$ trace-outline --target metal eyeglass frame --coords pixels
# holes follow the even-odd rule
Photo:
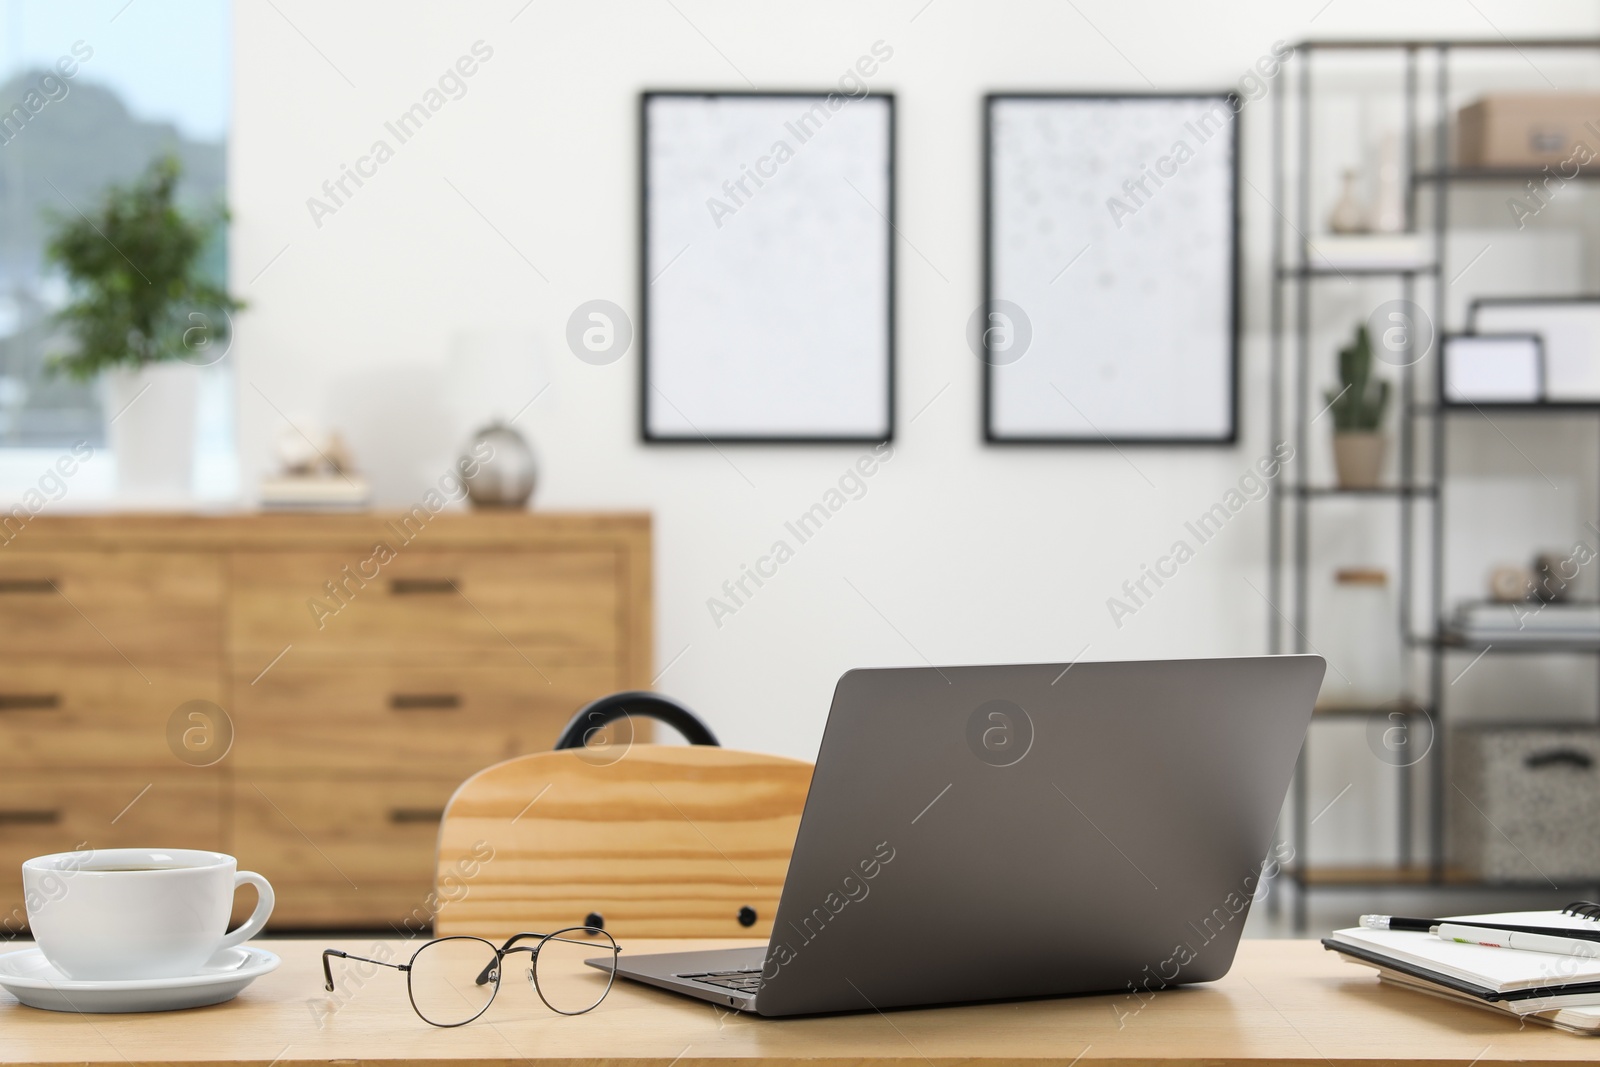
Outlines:
[[[598,1006],[605,998],[614,984],[616,971],[615,960],[621,950],[609,933],[599,928],[585,926],[565,928],[550,933],[524,932],[515,934],[499,947],[484,938],[468,935],[455,935],[430,940],[418,948],[406,963],[398,964],[356,955],[335,949],[325,949],[322,954],[326,991],[333,992],[335,988],[330,961],[334,957],[379,965],[407,973],[408,998],[417,1016],[430,1025],[443,1028],[459,1027],[474,1021],[487,1011],[498,994],[504,958],[511,953],[526,952],[530,954],[530,970],[536,992],[549,1010],[568,1016],[584,1014]],[[430,1019],[418,1008],[411,985],[411,974],[415,960],[425,950],[444,941],[475,941],[487,946],[496,956],[475,978],[476,985],[494,984],[494,990],[476,1014],[459,1022],[441,1023]],[[579,1011],[567,1011],[552,1005],[538,984],[537,958],[540,949],[551,940],[602,950],[609,949],[613,954],[613,966],[608,973],[607,986],[593,1004]],[[581,941],[559,935],[579,931],[604,941]],[[538,939],[535,945],[518,944],[529,939]]]

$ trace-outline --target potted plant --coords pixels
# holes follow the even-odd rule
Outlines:
[[[182,168],[171,156],[155,159],[143,174],[127,186],[111,186],[93,211],[54,215],[45,258],[65,271],[72,297],[58,317],[76,343],[70,351],[52,360],[50,369],[82,381],[101,378],[108,442],[115,458],[120,492],[133,497],[183,498],[189,495],[198,401],[199,368],[216,362],[225,354],[232,327],[227,313],[245,306],[204,275],[202,257],[227,212],[220,207],[212,218],[188,218],[173,202]]]
[[[1334,455],[1338,484],[1343,489],[1372,488],[1378,484],[1385,444],[1380,428],[1389,397],[1390,383],[1372,376],[1372,353],[1367,326],[1359,325],[1352,343],[1340,350],[1338,360],[1341,389],[1327,391],[1328,408],[1334,416]]]

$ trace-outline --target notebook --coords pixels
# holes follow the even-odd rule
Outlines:
[[[1337,930],[1321,943],[1348,959],[1433,985],[1457,994],[1504,1006],[1520,1014],[1587,1005],[1600,1007],[1600,959],[1447,942],[1428,932],[1355,928]],[[1507,924],[1595,931],[1596,921],[1555,911],[1537,911],[1460,916],[1456,920],[1488,924]]]
[[[1381,982],[1454,1002],[1488,1010],[1526,1021],[1531,1021],[1574,1033],[1587,1035],[1600,1034],[1600,1006],[1549,1007],[1539,1010],[1528,1008],[1535,1001],[1488,1001],[1386,968],[1379,967],[1378,971]]]

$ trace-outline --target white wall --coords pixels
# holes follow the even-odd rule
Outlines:
[[[657,685],[701,710],[727,744],[808,757],[815,753],[835,677],[856,665],[1264,652],[1265,586],[1266,502],[1252,504],[1138,615],[1115,627],[1105,602],[1267,451],[1265,395],[1266,241],[1272,210],[1257,192],[1244,188],[1246,338],[1243,441],[1234,449],[994,449],[980,444],[979,365],[962,340],[966,319],[980,299],[980,96],[995,89],[1192,89],[1230,86],[1278,40],[1314,35],[1595,34],[1600,21],[1592,3],[1477,0],[1476,4],[1343,0],[1124,3],[1118,1],[816,0],[778,5],[718,0],[347,4],[238,0],[231,180],[233,280],[251,306],[238,323],[239,421],[246,486],[269,465],[271,441],[287,416],[344,430],[387,505],[411,504],[445,468],[475,421],[522,406],[538,376],[461,397],[448,357],[467,332],[535,338],[550,388],[520,419],[543,461],[539,509],[648,509],[656,520]],[[646,88],[826,87],[881,39],[895,50],[871,86],[898,93],[898,434],[893,460],[739,612],[715,627],[705,603],[828,489],[863,449],[643,447],[636,438],[637,349],[609,367],[581,363],[564,346],[565,321],[578,304],[599,297],[636,309],[637,93]],[[383,128],[480,39],[494,54],[443,109],[335,214],[314,225],[306,200],[386,133]],[[1243,116],[1247,178],[1268,191],[1268,103],[1255,103]]]

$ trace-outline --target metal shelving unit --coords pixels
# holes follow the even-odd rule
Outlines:
[[[1398,374],[1398,485],[1356,490],[1307,484],[1303,459],[1310,455],[1310,387],[1321,367],[1312,350],[1312,290],[1330,279],[1397,282],[1398,298],[1419,306],[1418,285],[1429,286],[1435,337],[1446,333],[1444,266],[1452,189],[1458,184],[1500,182],[1520,184],[1546,176],[1538,169],[1458,167],[1450,163],[1451,59],[1465,52],[1502,53],[1522,64],[1529,53],[1553,50],[1600,55],[1600,39],[1501,39],[1472,40],[1324,40],[1299,43],[1279,76],[1273,102],[1272,238],[1270,376],[1272,442],[1292,436],[1299,459],[1293,483],[1274,495],[1269,530],[1269,631],[1271,652],[1310,651],[1309,582],[1311,531],[1321,504],[1332,499],[1395,506],[1398,543],[1398,607],[1395,638],[1405,656],[1424,656],[1422,692],[1394,706],[1319,709],[1311,726],[1330,719],[1400,714],[1410,730],[1420,719],[1427,723],[1427,834],[1421,850],[1413,840],[1418,765],[1398,765],[1397,854],[1393,865],[1318,867],[1311,861],[1307,745],[1300,754],[1293,789],[1293,836],[1299,855],[1287,878],[1294,887],[1294,922],[1304,930],[1308,894],[1319,889],[1401,887],[1550,890],[1547,882],[1486,882],[1445,867],[1446,741],[1444,710],[1446,657],[1455,654],[1545,653],[1596,654],[1600,643],[1563,641],[1489,645],[1452,638],[1444,629],[1444,487],[1448,476],[1445,434],[1449,418],[1458,414],[1552,417],[1600,414],[1600,404],[1439,405],[1435,359],[1419,374],[1419,364],[1408,359]],[[1431,265],[1353,270],[1311,261],[1314,59],[1335,53],[1393,57],[1403,78],[1402,154],[1408,171],[1406,212],[1412,231],[1432,234]],[[1413,622],[1417,567],[1428,568],[1427,628],[1417,634]],[[1423,76],[1432,75],[1432,145],[1422,159]],[[1295,167],[1291,222],[1287,164],[1291,151]],[[1417,208],[1422,194],[1432,200],[1424,223]],[[1284,126],[1290,106],[1296,111],[1292,141]],[[1425,527],[1429,549],[1419,554],[1416,533]],[[1600,168],[1579,172],[1582,179],[1600,178]],[[1418,446],[1429,444],[1425,462]]]

